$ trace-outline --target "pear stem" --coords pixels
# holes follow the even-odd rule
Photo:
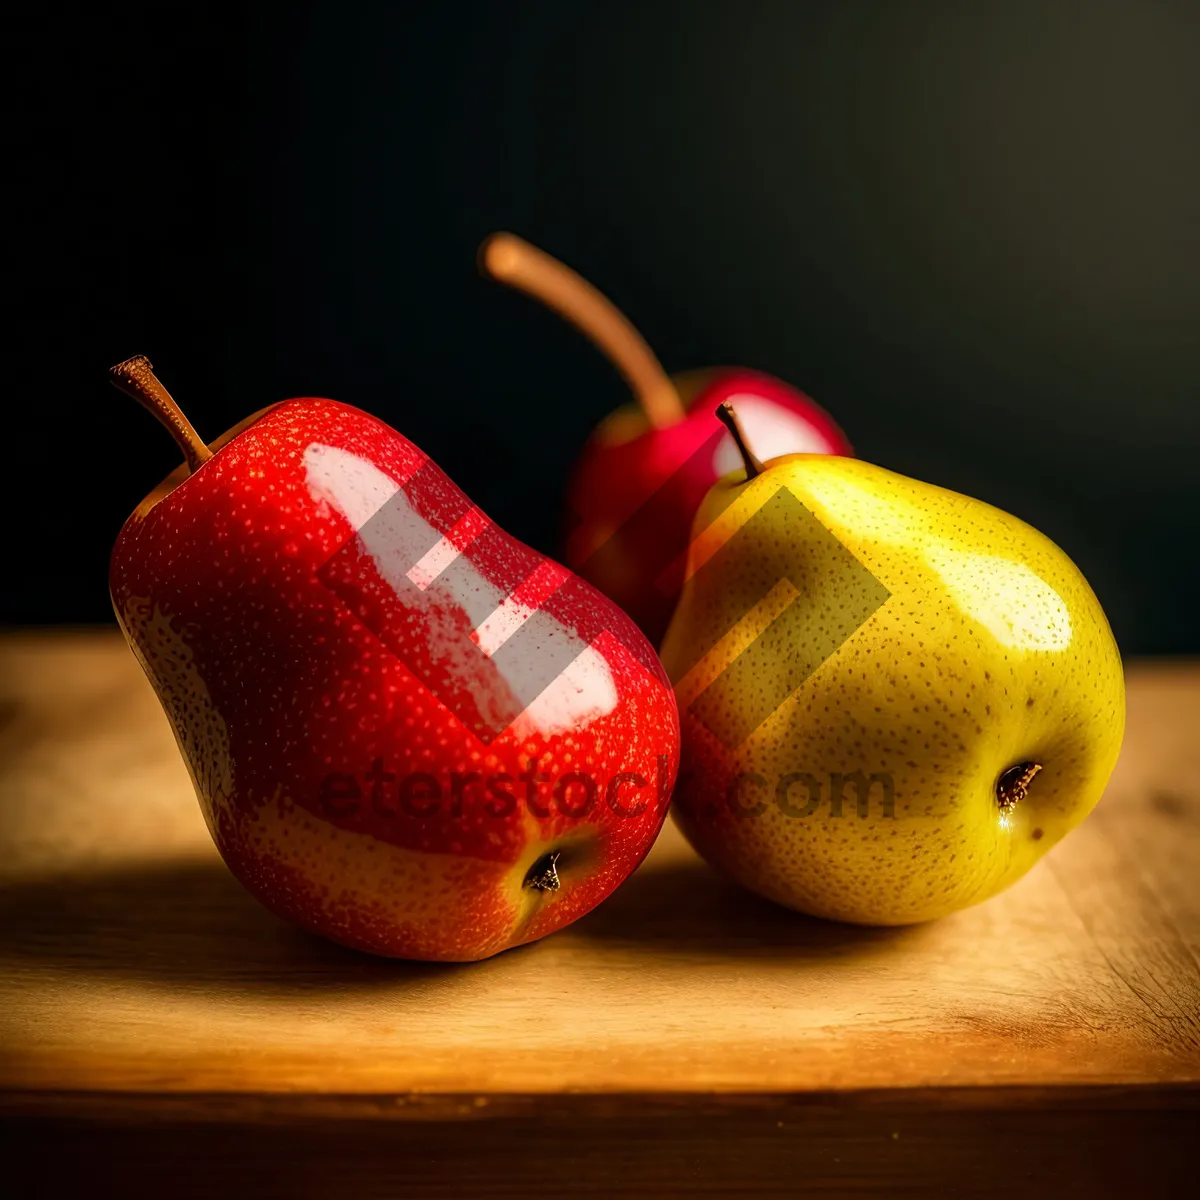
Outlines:
[[[747,475],[747,481],[763,473],[765,469],[764,465],[750,449],[740,419],[731,403],[725,400],[717,409],[716,415],[729,430],[743,459]]]
[[[111,368],[109,372],[110,381],[119,390],[135,399],[155,415],[171,433],[183,453],[190,471],[194,472],[212,456],[212,452],[199,436],[176,402],[154,374],[149,360],[143,355],[136,355]]]
[[[554,310],[584,333],[624,376],[649,423],[656,428],[665,428],[680,422],[687,415],[678,391],[643,337],[607,297],[566,265],[511,233],[495,233],[480,246],[479,263],[482,271],[497,281],[522,291]]]

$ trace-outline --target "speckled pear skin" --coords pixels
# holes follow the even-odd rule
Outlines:
[[[696,519],[685,588],[660,652],[679,699],[684,753],[672,811],[688,839],[713,866],[764,897],[806,913],[855,923],[891,925],[926,921],[984,900],[1015,882],[1094,808],[1116,763],[1124,730],[1124,681],[1118,650],[1103,611],[1083,575],[1059,548],[1029,525],[982,502],[853,459],[794,454],[775,459],[754,479],[739,471],[714,485]],[[738,692],[714,683],[790,604],[802,605],[790,642],[761,655],[757,676],[741,675]],[[997,781],[1006,769],[1021,763],[1041,764],[1025,795],[1009,807],[998,802]],[[738,745],[740,709],[791,694]],[[791,495],[775,521],[753,519],[783,488]],[[847,569],[821,531],[828,531],[864,570]]]
[[[639,864],[658,834],[678,763],[678,725],[672,689],[648,642],[616,606],[571,573],[497,529],[408,439],[364,411],[329,400],[303,397],[264,410],[213,444],[214,455],[191,475],[182,467],[144,500],[119,533],[110,565],[110,590],[118,621],[165,709],[215,844],[237,879],[279,916],[349,946],[384,956],[443,961],[473,961],[554,932],[596,906]],[[548,644],[581,652],[493,740],[483,741],[463,714],[494,702],[509,713],[518,672]],[[500,615],[544,638],[517,662],[470,652],[481,635],[467,601],[495,595]],[[398,587],[393,578],[423,557],[406,539],[420,526],[445,534],[443,563],[467,582],[454,591],[430,568],[426,589]],[[357,602],[322,582],[322,571],[348,553]],[[411,522],[365,542],[375,512],[391,512],[404,495]],[[553,890],[529,888],[525,880],[551,854],[559,880]]]

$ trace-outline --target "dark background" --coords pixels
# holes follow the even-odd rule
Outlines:
[[[18,140],[14,344],[8,360],[8,562],[0,618],[9,622],[107,621],[106,554],[126,513],[179,459],[166,433],[104,381],[109,364],[141,351],[209,438],[257,407],[294,394],[328,394],[374,411],[421,444],[498,522],[539,547],[553,549],[564,472],[595,421],[625,398],[620,381],[582,339],[532,303],[476,277],[474,249],[491,229],[512,228],[589,275],[637,321],[670,370],[722,362],[752,365],[796,382],[834,412],[866,459],[992,501],[1043,528],[1091,578],[1126,652],[1200,651],[1196,562],[1200,509],[1200,5],[1165,0],[920,3],[527,0],[512,4],[45,6],[8,52],[20,89],[9,123]]]

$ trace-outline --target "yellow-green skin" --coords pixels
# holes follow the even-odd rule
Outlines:
[[[929,920],[986,899],[1014,883],[1095,806],[1116,763],[1124,728],[1124,682],[1119,654],[1104,613],[1083,575],[1055,544],[1025,523],[989,505],[852,459],[799,454],[772,460],[756,478],[737,472],[714,485],[696,519],[686,586],[661,651],[677,689],[683,726],[683,764],[672,810],[685,835],[712,865],[761,895],[803,912],[850,922],[887,925]],[[766,629],[789,602],[804,606],[803,632],[772,658],[747,689],[770,694],[833,651],[763,723],[733,750],[711,731],[733,730],[752,697],[709,692],[702,724],[692,709],[699,693]],[[1042,765],[1024,797],[1008,809],[997,801],[997,779],[1009,766],[1031,762]],[[841,816],[832,813],[836,777],[875,776],[860,816],[855,785],[846,784]],[[807,509],[775,502],[773,520],[750,520],[784,487]],[[891,816],[883,801],[887,782],[893,789]],[[846,549],[867,569],[847,567]]]

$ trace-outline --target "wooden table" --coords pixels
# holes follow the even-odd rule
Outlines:
[[[867,1191],[1165,1192],[1185,1167],[1200,1121],[1200,665],[1135,662],[1129,672],[1129,732],[1121,764],[1098,811],[1022,883],[995,900],[929,926],[889,931],[855,929],[795,916],[741,892],[709,872],[669,826],[644,867],[599,910],[547,941],[468,967],[374,961],[284,926],[242,892],[214,853],[172,738],[151,691],[115,631],[0,638],[0,1105],[7,1171],[31,1170],[43,1184],[156,1195],[223,1189],[294,1195],[595,1195],[616,1186],[668,1195]]]

